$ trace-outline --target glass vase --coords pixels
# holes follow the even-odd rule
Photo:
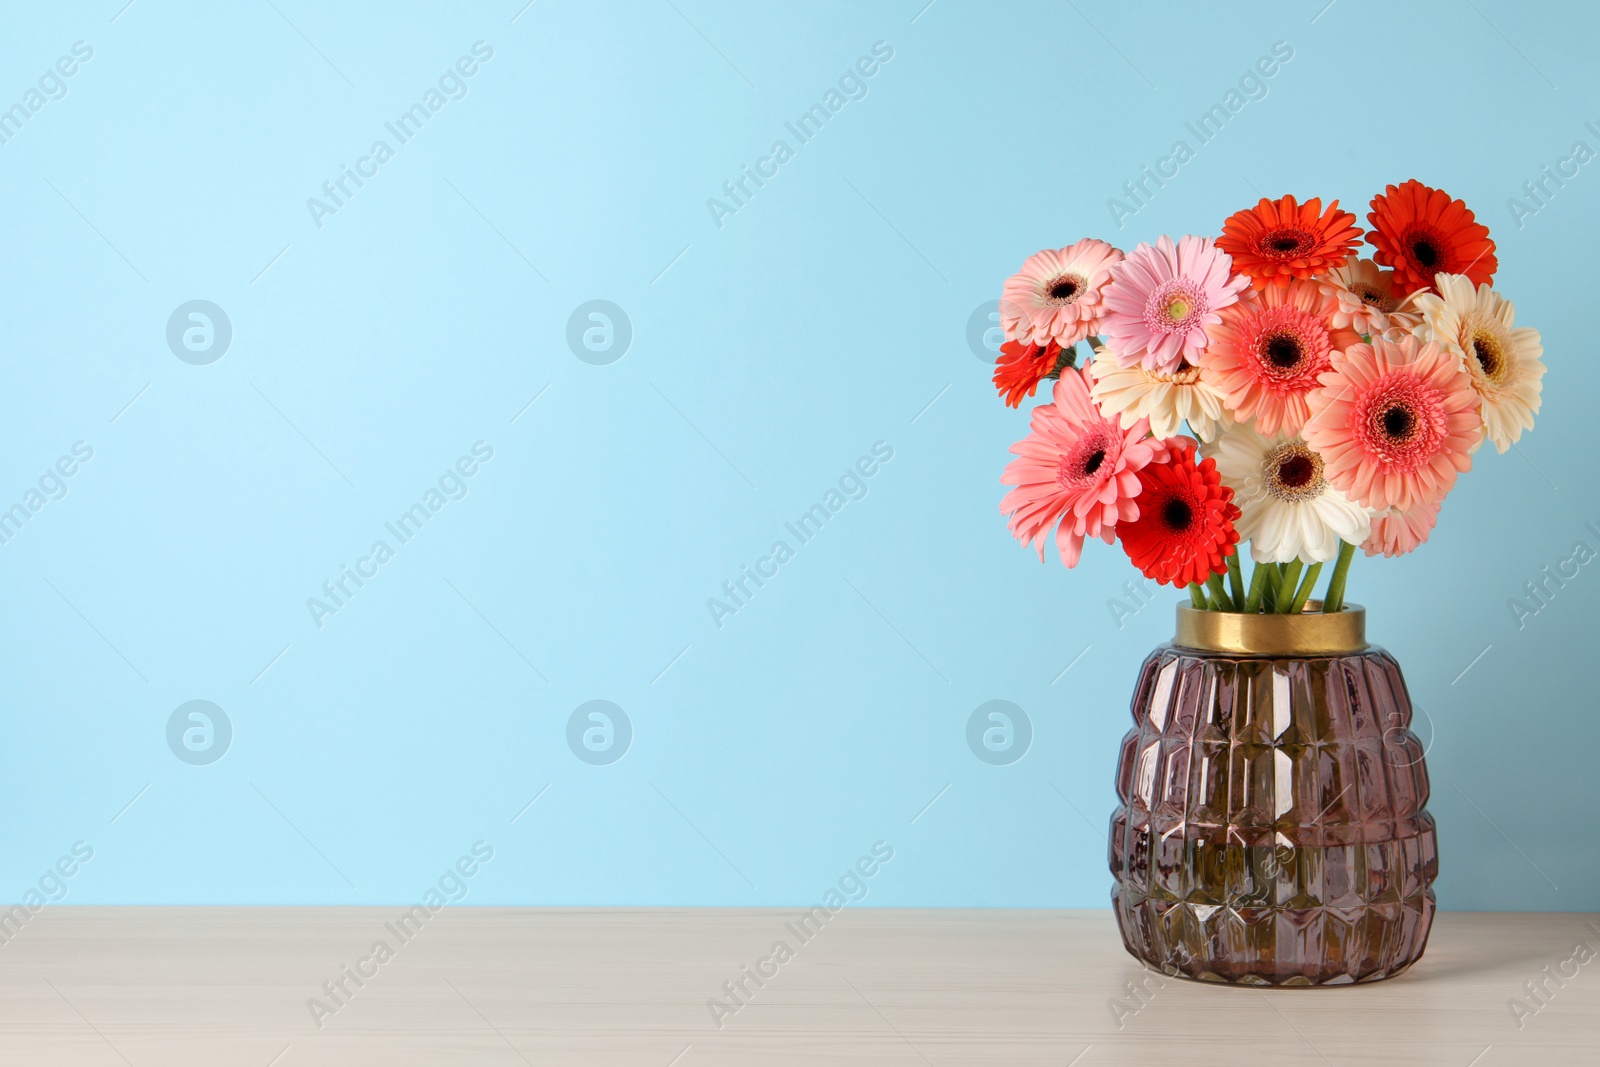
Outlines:
[[[1436,825],[1425,809],[1429,788],[1422,746],[1410,729],[1412,709],[1399,665],[1386,651],[1365,642],[1365,611],[1353,604],[1339,613],[1289,616],[1207,612],[1180,605],[1177,637],[1145,659],[1131,705],[1135,725],[1123,740],[1116,781],[1120,805],[1111,819],[1109,858],[1115,882],[1111,901],[1129,953],[1166,975],[1255,986],[1321,986],[1373,981],[1398,975],[1422,956],[1435,909]]]

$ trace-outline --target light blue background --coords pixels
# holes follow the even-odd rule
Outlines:
[[[878,839],[894,847],[869,905],[1104,906],[1112,772],[1138,662],[1171,633],[1170,590],[1118,629],[1107,604],[1134,574],[1118,550],[1093,544],[1077,572],[1039,563],[1005,533],[997,478],[1028,419],[1000,405],[965,335],[969,316],[1032,251],[1095,234],[1127,247],[1163,233],[1210,232],[1260,193],[1336,196],[1361,215],[1382,185],[1415,176],[1468,200],[1499,242],[1499,285],[1543,336],[1550,372],[1539,426],[1516,453],[1480,453],[1425,550],[1398,562],[1358,559],[1349,585],[1427,716],[1446,908],[1600,908],[1594,796],[1596,569],[1588,566],[1520,630],[1506,602],[1582,539],[1595,548],[1593,291],[1600,164],[1590,164],[1519,229],[1506,204],[1598,121],[1595,9],[1579,4],[1321,2],[1154,6],[911,0],[760,5],[672,0],[408,4],[106,2],[10,5],[0,46],[0,106],[9,106],[80,39],[95,55],[0,151],[1,507],[18,500],[79,439],[95,456],[0,552],[5,743],[0,752],[0,896],[15,900],[79,838],[96,854],[69,883],[71,903],[367,903],[412,901],[479,838],[497,851],[470,888],[472,904],[809,904]],[[480,439],[494,460],[320,630],[305,604]],[[305,204],[480,39],[494,59],[320,229]],[[1158,157],[1280,39],[1294,59],[1120,231],[1105,201]],[[879,440],[895,454],[841,513],[720,629],[705,606]],[[980,763],[964,740],[968,715],[991,698],[1017,702],[1033,721],[1032,750],[1009,767]],[[214,700],[232,719],[232,748],[209,767],[180,763],[164,740],[168,715],[190,699]],[[164,340],[171,311],[189,299],[214,300],[232,319],[232,348],[209,367],[180,362]],[[620,762],[592,767],[566,747],[567,716],[597,697],[625,708],[635,736]],[[624,307],[635,337],[623,360],[596,367],[567,348],[567,316],[591,298]],[[894,55],[809,144],[784,130],[880,40]],[[720,228],[706,201],[782,138],[796,154]]]

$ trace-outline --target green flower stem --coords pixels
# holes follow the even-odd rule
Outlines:
[[[1210,610],[1204,587],[1197,583],[1192,583],[1187,587],[1191,598],[1191,606],[1197,610]]]
[[[1345,589],[1348,571],[1356,546],[1348,542],[1343,542],[1324,597],[1322,611],[1327,612],[1336,612],[1343,609]]]
[[[1212,601],[1216,606],[1215,610],[1224,611],[1231,611],[1236,610],[1227,592],[1221,575],[1214,573],[1208,577],[1206,584],[1212,595]]]
[[[1266,613],[1274,613],[1276,609],[1276,591],[1281,579],[1281,567],[1273,563],[1262,563],[1261,567],[1266,570],[1266,578],[1263,585],[1262,596],[1262,610]]]
[[[1228,572],[1230,595],[1235,611],[1245,611],[1246,596],[1236,544],[1233,553],[1229,555],[1226,561]]]
[[[1303,564],[1298,558],[1286,565],[1281,582],[1276,593],[1278,612],[1288,614],[1293,602]]]
[[[1257,613],[1261,608],[1263,598],[1265,591],[1269,565],[1257,562],[1254,566],[1248,595],[1244,607],[1244,612],[1252,614]]]
[[[1309,596],[1317,581],[1323,566],[1322,562],[1317,562],[1307,569],[1292,602],[1290,609],[1290,614],[1298,614],[1302,612]]]

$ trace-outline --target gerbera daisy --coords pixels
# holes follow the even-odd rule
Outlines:
[[[1309,279],[1344,261],[1362,237],[1354,214],[1340,210],[1336,199],[1323,211],[1320,196],[1300,205],[1292,194],[1273,202],[1263,197],[1255,207],[1238,211],[1226,220],[1216,246],[1233,258],[1232,270],[1248,277],[1256,290],[1286,283],[1293,278]]]
[[[1029,435],[1009,449],[1018,457],[1008,465],[1000,481],[1014,487],[1001,502],[1000,511],[1009,517],[1010,531],[1020,542],[1035,546],[1043,560],[1045,536],[1054,525],[1060,556],[1068,568],[1077,565],[1085,536],[1096,536],[1112,544],[1115,524],[1139,514],[1133,498],[1141,491],[1137,472],[1156,456],[1155,441],[1148,439],[1148,420],[1140,419],[1124,429],[1119,414],[1104,415],[1091,398],[1086,370],[1064,370],[1055,385],[1052,402],[1033,408]]]
[[[1196,463],[1195,442],[1185,438],[1169,439],[1161,457],[1139,470],[1136,476],[1140,484],[1136,518],[1119,522],[1116,531],[1131,562],[1149,579],[1179,587],[1203,582],[1212,574],[1226,573],[1226,561],[1240,537],[1234,526],[1240,511],[1232,502],[1233,491],[1220,483],[1215,463],[1210,458]]]
[[[1298,433],[1308,417],[1307,397],[1320,387],[1319,375],[1330,369],[1332,355],[1360,341],[1360,336],[1348,327],[1333,327],[1332,318],[1340,304],[1315,282],[1292,278],[1286,285],[1269,288],[1226,309],[1201,362],[1202,378],[1223,394],[1235,420],[1255,420],[1262,434]]]
[[[1481,414],[1486,436],[1502,454],[1532,425],[1541,403],[1542,377],[1546,371],[1542,359],[1542,344],[1538,331],[1529,327],[1513,328],[1515,310],[1512,303],[1483,283],[1475,289],[1468,276],[1440,273],[1435,279],[1439,295],[1423,294],[1416,299],[1424,319],[1418,336],[1436,341],[1463,358],[1482,403]]]
[[[1148,370],[1173,374],[1184,361],[1196,365],[1208,342],[1206,329],[1218,324],[1218,312],[1237,301],[1239,292],[1249,285],[1246,278],[1230,276],[1231,258],[1217,249],[1211,238],[1184,235],[1175,246],[1169,237],[1161,236],[1154,247],[1142,243],[1111,271],[1111,279],[1105,291],[1101,327],[1106,343],[1122,366],[1141,364]]]
[[[1258,562],[1284,563],[1299,559],[1307,563],[1326,562],[1337,557],[1341,541],[1360,545],[1369,535],[1371,512],[1350,502],[1325,480],[1323,459],[1298,435],[1281,434],[1265,437],[1248,424],[1232,424],[1204,453],[1214,459],[1223,484],[1233,489],[1241,517],[1238,523],[1240,538],[1250,540],[1252,557]]]
[[[1072,347],[1065,348],[1051,341],[1044,345],[1029,345],[1013,341],[1002,342],[992,379],[1007,406],[1018,407],[1023,398],[1033,396],[1039,383],[1046,378],[1058,373],[1062,368],[1075,366],[1076,350]]]
[[[1218,421],[1224,417],[1222,395],[1209,383],[1203,380],[1199,368],[1181,362],[1173,373],[1165,374],[1147,370],[1141,365],[1123,367],[1108,356],[1091,360],[1088,367],[1093,384],[1090,392],[1105,412],[1120,412],[1126,421],[1148,416],[1151,434],[1160,439],[1180,433],[1184,422],[1203,441],[1215,435]]]
[[[1100,240],[1086,238],[1059,250],[1043,250],[1027,258],[1020,271],[1005,282],[1000,303],[1001,325],[1007,338],[1026,344],[1043,345],[1052,340],[1063,346],[1070,346],[1099,331],[1098,320],[1102,310],[1102,294],[1110,268],[1123,260],[1123,252]]]
[[[1321,288],[1336,299],[1339,305],[1330,319],[1335,327],[1347,327],[1360,334],[1384,337],[1392,324],[1408,332],[1421,321],[1408,294],[1397,292],[1394,285],[1395,273],[1381,268],[1373,261],[1352,255],[1341,265],[1328,272],[1320,281]]]
[[[1427,540],[1436,523],[1441,503],[1434,501],[1420,505],[1408,511],[1387,510],[1374,517],[1370,536],[1360,545],[1368,556],[1380,554],[1391,557],[1409,553]]]
[[[1408,337],[1397,343],[1374,337],[1372,344],[1356,344],[1333,357],[1333,370],[1321,376],[1322,387],[1310,397],[1311,414],[1303,433],[1308,445],[1323,456],[1326,480],[1356,504],[1376,510],[1395,508],[1405,511],[1443,498],[1460,472],[1471,468],[1471,452],[1482,434],[1477,395],[1461,359],[1437,344]]]
[[[1398,186],[1390,185],[1372,201],[1368,219],[1374,229],[1367,236],[1376,249],[1375,261],[1396,271],[1395,287],[1401,294],[1432,288],[1438,272],[1465,274],[1476,284],[1489,283],[1498,266],[1494,245],[1487,230],[1461,200],[1452,200],[1447,193],[1424,185],[1413,179]]]

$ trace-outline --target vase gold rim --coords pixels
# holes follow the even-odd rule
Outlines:
[[[1203,651],[1262,656],[1307,656],[1355,653],[1367,648],[1364,607],[1348,603],[1343,610],[1329,614],[1321,613],[1321,601],[1309,601],[1304,612],[1298,615],[1207,611],[1184,604],[1178,604],[1174,645]]]

